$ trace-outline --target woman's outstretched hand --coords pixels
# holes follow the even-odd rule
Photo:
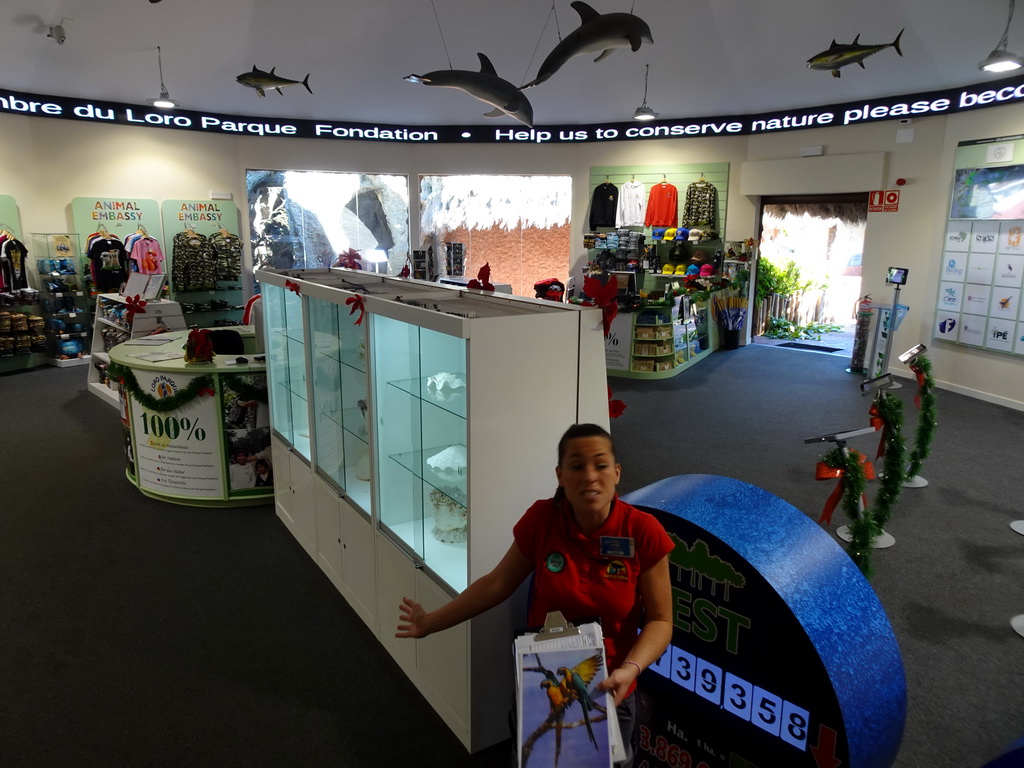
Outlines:
[[[428,633],[423,625],[426,613],[422,605],[404,596],[399,607],[400,619],[395,636],[401,638],[414,638],[425,637]]]

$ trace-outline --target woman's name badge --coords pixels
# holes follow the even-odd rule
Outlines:
[[[630,537],[618,537],[602,536],[600,539],[600,552],[602,556],[607,557],[632,558],[634,555],[634,539]]]

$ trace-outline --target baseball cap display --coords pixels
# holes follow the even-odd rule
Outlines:
[[[665,235],[666,229],[665,227],[656,227],[652,229],[652,239],[656,240],[660,240],[664,239]]]
[[[677,228],[671,227],[665,230],[663,237],[664,240],[675,240],[677,233]]]
[[[684,241],[688,239],[690,235],[690,230],[685,227],[680,227],[676,229],[675,239],[677,240]]]

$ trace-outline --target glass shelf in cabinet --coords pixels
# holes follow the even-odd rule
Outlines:
[[[433,448],[389,455],[390,459],[433,488],[451,497],[466,507],[466,498],[465,483],[466,475],[465,470],[449,478],[434,471],[427,465],[427,459],[447,448]]]
[[[438,394],[431,393],[426,379],[408,379],[388,382],[389,386],[394,387],[424,402],[435,406],[461,418],[465,419],[465,394],[461,391],[453,391],[448,390]],[[460,377],[464,382],[464,378],[459,374],[454,375]],[[446,399],[437,399],[442,397]]]

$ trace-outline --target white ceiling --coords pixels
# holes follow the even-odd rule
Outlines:
[[[141,104],[159,93],[156,45],[162,46],[164,83],[183,109],[246,115],[407,124],[518,124],[511,118],[483,119],[490,107],[461,92],[403,82],[405,76],[449,67],[430,0],[160,0],[4,0],[0,16],[0,89]],[[593,54],[575,57],[546,82],[527,90],[537,125],[627,121],[643,99],[644,65],[650,64],[648,104],[665,118],[737,115],[958,87],[994,79],[976,66],[996,45],[1007,22],[1008,0],[635,0],[634,13],[649,23],[655,40],[634,53],[624,48],[597,64]],[[477,51],[487,54],[500,76],[518,85],[533,78],[541,62],[558,42],[550,0],[433,0],[454,69],[478,69]],[[840,79],[805,67],[806,60],[836,39],[849,44],[859,32],[862,43],[889,43],[903,27],[902,58],[889,48],[865,60],[866,69],[846,67]],[[234,80],[254,65],[300,81],[308,73],[313,96],[297,85],[263,98]],[[558,24],[563,38],[580,23],[567,0],[556,0]],[[1018,16],[1009,30],[1009,50],[1024,53],[1024,20]],[[590,0],[600,13],[631,10],[625,0]],[[61,46],[45,35],[63,17],[68,40]]]

